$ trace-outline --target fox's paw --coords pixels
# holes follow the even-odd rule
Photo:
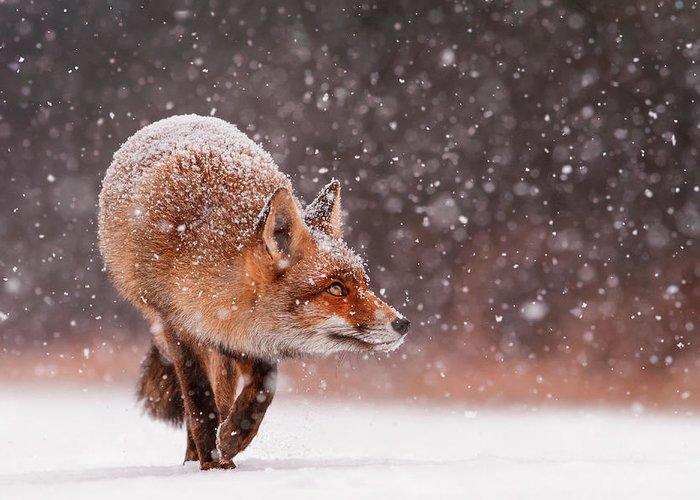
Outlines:
[[[233,469],[237,466],[230,460],[222,457],[222,458],[213,461],[203,462],[199,465],[201,470],[219,469]]]
[[[243,448],[243,437],[238,430],[231,432],[227,430],[223,425],[219,431],[217,440],[218,448],[224,457],[235,457]]]

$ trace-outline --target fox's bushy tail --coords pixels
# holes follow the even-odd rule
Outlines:
[[[184,418],[184,406],[181,391],[176,376],[174,366],[162,356],[156,345],[152,345],[141,365],[141,373],[137,388],[137,399],[142,402],[147,414],[155,419],[165,421],[177,426],[182,425]]]

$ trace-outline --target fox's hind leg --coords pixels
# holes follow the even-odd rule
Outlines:
[[[183,398],[186,423],[188,433],[188,450],[185,458],[192,456],[189,440],[189,435],[192,438],[201,469],[220,468],[232,468],[233,464],[227,460],[221,460],[216,445],[216,431],[218,420],[217,411],[211,387],[206,373],[203,369],[193,349],[175,335],[174,331],[169,328],[165,333],[168,350],[173,362]]]
[[[184,462],[193,461],[198,461],[199,457],[197,452],[196,445],[191,432],[187,423],[186,425],[187,445],[185,457]]]
[[[276,385],[277,365],[266,361],[243,358],[235,361],[242,374],[246,384],[234,403],[229,414],[221,424],[218,433],[218,447],[223,457],[229,460],[248,446],[257,433],[266,411],[274,396]]]
[[[142,363],[141,374],[137,388],[137,397],[142,403],[147,413],[155,419],[162,420],[178,426],[185,420],[183,402],[179,383],[173,363],[162,355],[160,350],[166,347],[153,345]],[[186,421],[187,447],[184,461],[199,461],[196,447],[189,426]]]

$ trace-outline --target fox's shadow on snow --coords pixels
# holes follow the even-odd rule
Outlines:
[[[283,471],[287,470],[355,468],[371,466],[410,466],[431,465],[431,461],[392,459],[383,460],[339,458],[330,460],[316,459],[253,459],[241,461],[233,471],[220,470],[200,471],[198,465],[194,462],[183,465],[161,466],[133,466],[92,468],[81,470],[71,470],[37,471],[15,474],[0,475],[0,485],[38,484],[43,485],[52,483],[87,482],[106,480],[154,477],[170,477],[191,475],[228,474],[233,475],[241,473],[263,471]]]

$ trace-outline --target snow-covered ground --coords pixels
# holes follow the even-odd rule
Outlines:
[[[580,410],[525,412],[477,411],[467,407],[446,409],[369,404],[312,402],[281,396],[274,402],[258,436],[249,449],[236,460],[237,470],[200,472],[193,463],[183,467],[184,433],[143,417],[128,391],[28,390],[0,389],[0,499],[150,498],[282,498],[287,499],[384,498],[503,498],[532,499],[561,498],[700,498],[700,420],[695,417],[654,416]]]

